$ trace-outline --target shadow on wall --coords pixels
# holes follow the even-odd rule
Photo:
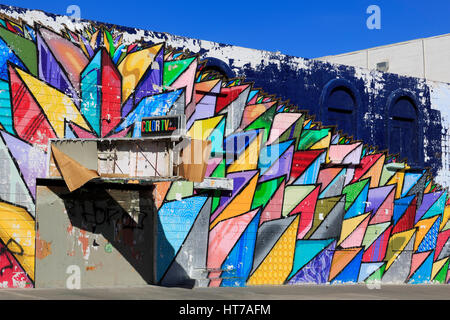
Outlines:
[[[130,191],[130,185],[125,189],[108,189],[87,184],[82,188],[70,193],[61,194],[60,189],[51,189],[63,199],[69,220],[73,226],[89,233],[101,235],[119,252],[147,284],[157,284],[154,276],[155,268],[158,264],[158,258],[155,251],[156,231],[154,220],[157,220],[158,230],[162,230],[159,219],[154,219],[154,215],[157,211],[153,200],[152,189]],[[180,282],[170,283],[171,286],[193,287],[195,281],[189,281],[189,277],[181,266],[174,266],[178,271]],[[163,232],[158,238],[160,247],[165,248],[164,255],[172,260],[176,254]],[[110,266],[111,273],[114,273],[114,266]],[[174,259],[173,264],[177,264]]]
[[[156,260],[156,268],[161,267],[161,263],[158,263],[160,258],[166,261],[171,261],[171,262],[165,273],[161,275],[161,280],[157,280],[156,284],[166,287],[181,287],[190,289],[195,287],[196,281],[190,277],[183,267],[176,261],[176,253],[174,249],[168,240],[166,234],[164,233],[161,221],[159,215],[157,215],[157,229],[159,233],[156,236],[158,249],[159,248],[163,250],[157,250],[157,253],[155,254]],[[171,270],[171,277],[164,277],[164,274],[169,270]],[[161,254],[158,257],[158,251]]]

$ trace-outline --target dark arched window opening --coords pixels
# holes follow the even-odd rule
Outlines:
[[[214,71],[222,75],[225,79],[226,80],[231,79],[235,77],[234,73],[228,64],[221,60],[216,58],[210,57],[206,57],[205,61],[206,61],[205,67],[204,67],[203,71]]]
[[[420,159],[419,158],[418,115],[417,109],[413,100],[409,97],[405,96],[401,96],[391,103],[389,111],[389,122],[388,126],[389,138],[389,151],[392,155],[398,153],[401,158],[407,158],[408,163],[413,164],[418,164]]]
[[[348,135],[357,136],[357,128],[356,123],[358,107],[360,104],[360,100],[356,90],[351,83],[344,79],[333,79],[325,86],[321,96],[321,108],[320,113],[321,121],[326,125],[332,125],[336,126],[336,130]]]

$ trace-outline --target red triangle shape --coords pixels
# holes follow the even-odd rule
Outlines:
[[[392,231],[392,234],[398,233],[413,229],[414,227],[415,214],[416,214],[417,201],[415,197],[411,202],[409,206],[406,210],[402,217],[398,220],[394,227]]]
[[[20,138],[33,144],[47,145],[48,139],[57,137],[51,125],[41,108],[19,76],[12,66],[8,65],[11,93],[12,113],[14,128]]]
[[[447,241],[450,237],[450,230],[445,230],[447,231],[440,232],[438,235],[435,250],[434,260],[435,262],[438,257],[441,252]]]
[[[79,126],[71,121],[69,123],[70,130],[71,129],[78,138],[89,139],[90,139],[97,138],[95,137],[97,136],[92,133]]]
[[[219,112],[229,105],[232,102],[237,99],[242,92],[249,87],[247,86],[249,85],[239,85],[241,86],[236,86],[229,88],[222,88],[216,102],[216,110],[215,108],[216,113]]]
[[[315,209],[317,201],[320,191],[320,186],[318,186],[299,204],[298,204],[294,211],[301,212],[298,230],[297,239],[302,239],[310,230],[313,224]]]
[[[122,93],[121,80],[121,76],[106,50],[102,48],[102,53],[101,60],[102,58],[101,69],[102,73],[101,100],[101,135],[102,137],[106,136],[119,124],[122,119],[121,114],[121,100]]]
[[[381,153],[377,153],[379,154],[368,155],[362,158],[360,162],[360,167],[355,168],[354,177],[351,183],[358,181],[376,162],[383,154]]]
[[[316,150],[312,150],[300,151],[294,152],[292,164],[291,169],[291,180],[295,180],[296,179],[315,161],[319,155],[323,153],[324,151],[323,149],[320,149]]]

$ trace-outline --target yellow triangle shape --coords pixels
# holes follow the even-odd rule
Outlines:
[[[418,221],[415,226],[417,229],[417,234],[415,240],[414,246],[414,250],[415,252],[418,248],[421,242],[424,238],[433,225],[439,217],[439,215],[426,219]]]
[[[311,150],[326,149],[326,156],[325,161],[326,163],[330,163],[329,153],[329,149],[331,142],[331,132],[328,132],[327,136],[323,138],[317,142],[309,148]]]
[[[187,133],[187,135],[194,139],[202,140],[206,140],[208,137],[216,127],[221,120],[222,120],[224,116],[223,115],[215,117],[206,119],[204,119],[196,120],[191,127]]]
[[[258,172],[250,181],[246,187],[229,203],[226,207],[216,218],[210,225],[210,230],[214,228],[219,222],[239,215],[246,212],[250,211],[253,197],[256,187],[259,175]]]
[[[437,261],[433,263],[431,277],[431,279],[435,279],[434,278],[444,265],[447,261],[450,258],[448,257]]]
[[[49,86],[45,83],[18,68],[14,68],[18,73],[40,106],[59,138],[64,138],[65,126],[64,120],[73,122],[88,131],[91,131],[83,116],[70,98],[61,92]]]
[[[256,170],[258,165],[258,158],[260,150],[261,143],[263,135],[262,133],[259,133],[256,139],[255,138],[252,142],[239,157],[239,158],[230,165],[227,170],[227,173],[242,171]]]
[[[446,205],[444,211],[443,218],[440,225],[439,230],[440,232],[443,229],[447,222],[450,218],[450,205]]]
[[[299,215],[298,215],[277,242],[269,253],[249,279],[247,283],[249,285],[282,285],[291,272],[294,258],[296,241],[299,222]]]
[[[35,251],[35,222],[33,218],[25,209],[9,204],[0,201],[0,238],[20,264],[29,277],[34,281]]]
[[[416,231],[416,229],[412,229],[410,230],[394,234],[390,237],[384,261],[387,261],[386,267],[386,271],[392,264],[404,249]]]
[[[318,141],[309,148],[309,150],[324,149],[328,149],[330,145],[331,141],[331,132],[328,132],[327,136],[326,136]]]
[[[120,73],[122,77],[122,102],[125,102],[136,87],[140,80],[154,60],[157,54],[163,45],[164,44],[158,44],[151,47],[128,54],[120,63],[117,68]]]
[[[351,233],[372,213],[368,213],[360,215],[359,215],[355,217],[343,220],[340,239],[337,244],[338,245],[344,241]]]
[[[399,171],[395,173],[395,175],[384,185],[388,186],[387,185],[397,184],[396,190],[395,199],[399,199],[401,196],[401,191],[403,187],[403,184],[405,172],[403,171]]]

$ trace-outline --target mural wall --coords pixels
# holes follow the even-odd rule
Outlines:
[[[195,139],[212,140],[212,149],[206,176],[233,178],[234,188],[230,193],[194,189],[193,182],[158,182],[154,191],[158,219],[156,281],[163,285],[176,285],[192,281],[199,286],[240,286],[270,284],[390,282],[400,283],[449,282],[450,232],[450,203],[447,190],[436,183],[428,170],[412,168],[398,156],[356,140],[334,127],[324,126],[306,112],[275,96],[264,92],[242,78],[227,79],[205,67],[208,63],[188,52],[178,51],[163,43],[125,42],[127,35],[114,28],[91,23],[76,32],[62,26],[60,31],[37,23],[33,25],[4,16],[0,21],[0,151],[0,215],[0,284],[4,287],[34,287],[34,262],[44,250],[48,256],[49,244],[35,232],[36,177],[45,177],[48,139],[53,138],[77,138],[140,137],[140,129],[135,126],[143,117],[185,112],[187,134]],[[85,240],[75,250],[87,250]]]

